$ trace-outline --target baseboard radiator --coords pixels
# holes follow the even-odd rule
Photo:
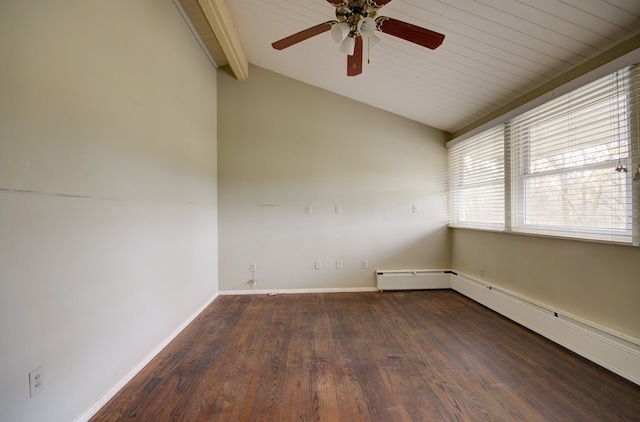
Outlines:
[[[377,286],[378,291],[393,290],[409,290],[432,289],[442,289],[451,288],[451,283],[450,278],[453,272],[448,270],[376,270]]]
[[[598,325],[532,300],[462,273],[451,274],[451,288],[456,291],[553,341],[635,383],[640,385],[640,340]]]

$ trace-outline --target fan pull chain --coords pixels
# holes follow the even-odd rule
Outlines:
[[[370,40],[368,36],[367,39],[367,63],[369,64],[371,63],[370,58]]]

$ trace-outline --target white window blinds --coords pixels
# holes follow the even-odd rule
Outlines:
[[[636,65],[621,70],[518,116],[481,134],[452,145],[449,150],[451,223],[453,227],[477,228],[626,243],[640,244],[640,67]]]
[[[632,236],[632,206],[631,115],[632,111],[631,68],[626,68],[536,108],[508,122],[506,132],[511,155],[511,204],[511,229],[515,231],[631,243]]]
[[[450,197],[452,214],[451,223],[453,227],[460,227],[503,230],[505,226],[504,171],[504,137],[502,127],[496,127],[467,140],[450,148],[449,153]]]

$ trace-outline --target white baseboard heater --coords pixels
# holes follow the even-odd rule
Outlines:
[[[379,291],[392,290],[409,290],[432,289],[446,289],[451,287],[451,275],[456,274],[449,270],[423,270],[380,270],[376,271],[377,283],[377,288]]]
[[[451,288],[456,291],[557,343],[631,381],[640,385],[640,340],[606,328],[535,301],[461,273],[451,276]]]

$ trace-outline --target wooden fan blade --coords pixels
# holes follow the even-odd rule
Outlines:
[[[343,0],[327,0],[327,1],[335,6],[342,4],[345,1]]]
[[[273,48],[279,50],[286,48],[305,40],[330,30],[332,25],[338,21],[328,21],[312,27],[311,27],[275,42],[271,44]]]
[[[355,46],[354,55],[348,56],[347,65],[347,76],[356,76],[362,73],[363,61],[363,42],[361,36],[357,36],[355,39]]]
[[[430,49],[434,49],[441,45],[445,37],[444,35],[415,25],[387,17],[378,17],[376,20],[379,30],[384,33],[398,37]]]

